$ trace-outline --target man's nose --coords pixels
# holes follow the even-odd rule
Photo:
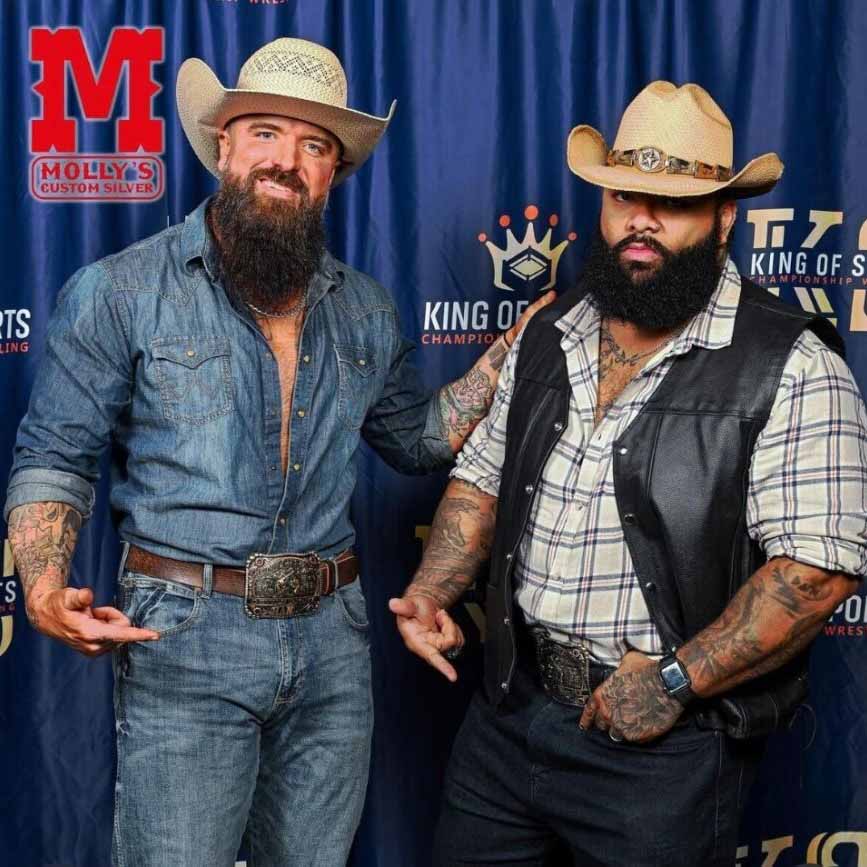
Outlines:
[[[631,207],[628,215],[627,230],[632,233],[653,232],[657,232],[660,227],[659,223],[656,217],[652,200],[648,197],[637,195],[631,200]]]
[[[272,162],[274,166],[282,171],[293,171],[298,169],[300,165],[300,152],[299,145],[290,138],[292,137],[286,137],[275,150],[272,155]]]

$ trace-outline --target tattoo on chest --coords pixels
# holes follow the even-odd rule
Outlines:
[[[595,419],[597,425],[611,408],[621,393],[641,369],[645,360],[658,351],[659,345],[637,353],[628,353],[619,345],[603,320],[600,326],[598,369],[598,392]]]

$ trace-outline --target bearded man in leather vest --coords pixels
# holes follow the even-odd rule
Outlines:
[[[403,598],[390,603],[407,646],[454,681],[453,659],[464,639],[447,612],[489,561],[484,689],[476,695],[453,748],[436,846],[436,864],[541,865],[565,847],[580,867],[719,867],[733,863],[741,810],[767,734],[786,720],[806,695],[806,650],[824,622],[867,571],[864,529],[867,489],[865,408],[832,325],[782,303],[741,276],[727,253],[738,199],[771,190],[784,168],[775,154],[764,154],[734,173],[732,125],[707,92],[697,86],[654,81],[627,107],[612,149],[592,127],[576,126],[568,140],[568,161],[574,174],[603,188],[599,226],[579,285],[533,319],[508,356],[490,412],[465,445],[437,513],[422,564]]]

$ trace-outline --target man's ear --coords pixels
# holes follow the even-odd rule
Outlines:
[[[220,131],[218,135],[218,168],[220,172],[224,172],[228,162],[231,149],[231,139],[227,126]]]
[[[737,206],[734,200],[728,200],[721,203],[719,207],[720,231],[720,243],[724,246],[727,244],[729,236],[734,225],[737,214]]]

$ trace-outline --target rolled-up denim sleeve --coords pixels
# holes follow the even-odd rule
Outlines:
[[[64,285],[48,327],[45,347],[31,395],[28,410],[19,427],[4,509],[4,520],[15,507],[34,502],[60,502],[68,504],[88,518],[92,512],[99,459],[109,443],[119,415],[129,404],[132,382],[128,324],[123,303],[101,266],[97,263],[79,271]]]
[[[364,438],[390,466],[406,474],[421,474],[452,465],[455,456],[442,429],[436,392],[423,384],[419,371],[412,361],[415,345],[402,337],[395,312],[393,319],[393,330],[389,337],[389,366],[383,388],[376,402],[369,411],[362,429]]]

